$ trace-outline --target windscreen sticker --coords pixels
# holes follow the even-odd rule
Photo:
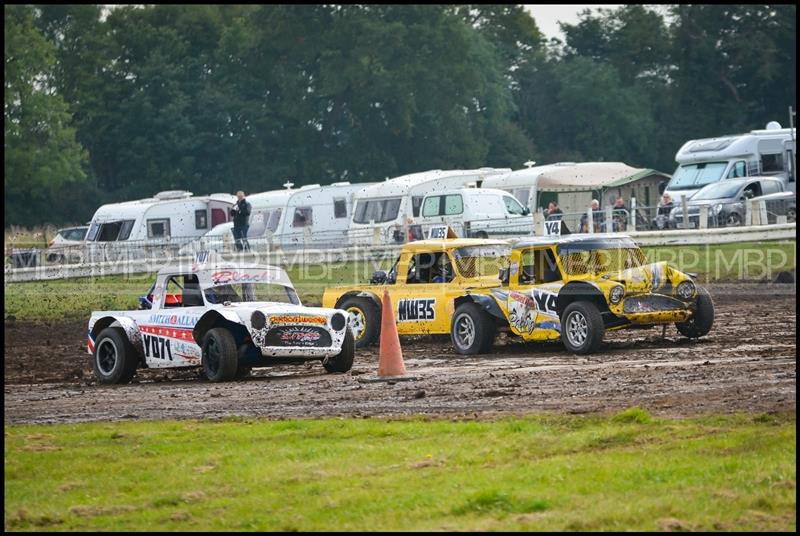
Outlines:
[[[423,298],[421,299],[401,299],[398,303],[398,311],[397,320],[401,322],[406,321],[430,321],[435,320],[435,308],[436,298]]]

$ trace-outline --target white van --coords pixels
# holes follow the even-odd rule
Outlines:
[[[403,243],[409,240],[410,226],[415,224],[415,219],[419,216],[423,198],[426,194],[437,191],[456,188],[462,188],[473,182],[477,185],[489,177],[510,172],[510,169],[481,168],[469,170],[433,170],[405,175],[361,188],[355,195],[353,213],[349,226],[348,235],[350,244],[392,244]]]
[[[521,204],[514,196],[500,189],[484,188],[464,188],[440,191],[426,195],[422,202],[420,215],[415,221],[421,228],[421,235],[427,239],[430,227],[445,225],[449,225],[459,237],[483,238],[528,235],[533,232],[533,220],[528,209]]]
[[[203,235],[214,226],[228,221],[230,217],[230,209],[237,199],[234,195],[221,193],[192,197],[192,192],[184,191],[164,191],[151,198],[119,203],[106,204],[98,208],[91,220],[85,240],[91,243],[128,243],[136,241],[140,243],[160,243],[165,242],[182,243]]]
[[[796,192],[795,182],[794,157],[795,146],[794,139],[796,129],[782,128],[778,122],[772,121],[762,130],[751,130],[750,133],[687,141],[678,151],[675,158],[679,165],[665,189],[665,193],[669,193],[676,204],[680,202],[682,195],[689,199],[704,186],[720,180],[753,176],[773,176],[784,181],[785,190]]]

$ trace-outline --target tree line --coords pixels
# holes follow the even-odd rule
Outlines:
[[[104,7],[100,5],[5,5],[5,224],[84,223],[101,203],[148,197],[161,190],[186,189],[196,193],[276,190],[289,178],[298,184],[373,181],[421,170],[490,166],[520,168],[525,161],[615,161],[672,172],[675,153],[684,140],[761,128],[770,120],[785,121],[796,92],[795,5],[709,5],[631,6],[583,12],[577,24],[562,24],[564,40],[545,40],[531,14],[520,5],[175,5]]]

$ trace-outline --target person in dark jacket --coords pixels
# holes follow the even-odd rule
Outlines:
[[[249,227],[249,219],[251,212],[251,205],[246,199],[243,190],[236,193],[238,200],[231,209],[231,214],[233,218],[233,234],[235,241],[235,246],[237,251],[249,251],[250,248],[247,239],[247,234]]]

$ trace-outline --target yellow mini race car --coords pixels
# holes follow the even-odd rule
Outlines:
[[[635,327],[645,328],[674,322],[679,332],[688,337],[701,337],[710,331],[714,318],[713,303],[708,293],[694,284],[694,275],[681,272],[663,263],[647,264],[643,253],[631,238],[625,235],[594,235],[523,239],[512,247],[507,242],[498,240],[456,239],[426,240],[407,244],[389,273],[375,272],[370,285],[327,288],[323,295],[323,306],[347,310],[358,348],[376,341],[379,334],[381,298],[386,288],[392,298],[399,334],[449,334],[456,352],[463,354],[488,353],[499,330],[509,331],[527,341],[560,340],[569,351],[581,354],[597,351],[605,331]]]

